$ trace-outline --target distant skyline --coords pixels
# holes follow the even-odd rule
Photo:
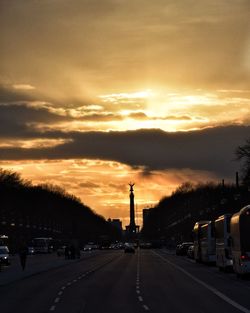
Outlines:
[[[250,4],[249,0],[227,1],[203,0],[198,2],[191,0],[174,1],[170,0],[136,0],[132,1],[118,0],[0,0],[0,167],[15,170],[35,184],[48,182],[59,185],[82,199],[84,203],[107,218],[121,218],[125,227],[129,219],[129,193],[128,182],[136,182],[135,199],[140,217],[142,209],[156,204],[163,196],[168,195],[179,185],[186,181],[196,182],[219,181],[223,178],[227,181],[233,181],[235,173],[241,166],[235,160],[234,150],[250,136]]]

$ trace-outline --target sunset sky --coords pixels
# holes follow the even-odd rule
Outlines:
[[[87,205],[106,218],[121,218],[124,226],[128,223],[129,209],[129,182],[135,182],[135,199],[139,224],[142,209],[156,204],[163,196],[168,195],[183,182],[225,181],[232,181],[240,165],[235,159],[234,150],[250,136],[250,0],[244,0],[153,0],[0,0],[0,167],[16,171],[34,183],[50,183],[58,185],[77,196]]]

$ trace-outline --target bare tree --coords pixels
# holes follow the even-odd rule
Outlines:
[[[242,172],[242,178],[243,184],[247,186],[248,187],[250,187],[250,138],[248,139],[247,139],[245,144],[241,146],[239,146],[236,150],[236,154],[237,160],[239,160],[243,161]]]

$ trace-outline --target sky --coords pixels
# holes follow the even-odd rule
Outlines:
[[[250,136],[250,0],[174,0],[21,0],[0,0],[0,168],[16,171],[35,184],[46,183],[59,185],[80,198],[82,202],[106,218],[121,218],[124,226],[129,223],[129,183],[134,182],[137,223],[141,224],[141,213],[143,208],[152,207],[163,197],[169,195],[183,182],[232,181],[240,166],[235,160],[235,149]]]

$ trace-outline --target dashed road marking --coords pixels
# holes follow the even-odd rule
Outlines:
[[[143,302],[143,298],[140,296],[138,296],[139,301],[142,302]]]
[[[136,290],[136,293],[139,294],[140,294],[140,290]]]
[[[62,290],[64,290],[69,286],[70,286],[76,282],[84,277],[85,277],[89,274],[93,273],[98,269],[99,269],[113,261],[116,258],[112,258],[108,260],[105,260],[108,262],[106,262],[100,266],[98,266],[95,268],[86,272],[78,277],[78,279],[75,279],[70,282],[67,283],[66,286],[62,286],[60,289],[61,291],[59,291],[57,295],[59,295],[59,296],[63,294],[63,292]],[[54,311],[56,309],[56,305],[52,305],[49,310],[52,311]],[[54,301],[54,303],[58,303],[61,300],[60,297],[57,297]]]
[[[150,308],[146,305],[143,305],[143,308],[148,311],[149,309]]]

